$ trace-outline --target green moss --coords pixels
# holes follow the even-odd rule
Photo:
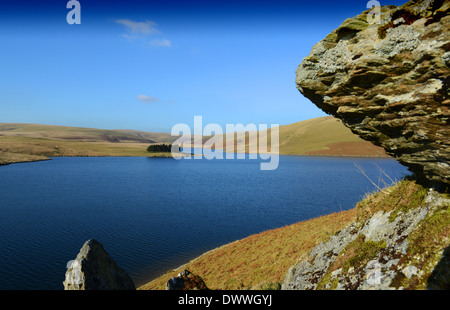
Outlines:
[[[309,56],[304,59],[304,60],[311,61],[309,62],[317,63],[319,62],[319,58],[316,56]]]
[[[330,289],[332,290],[336,289],[339,283],[338,277],[332,278],[332,272],[342,267],[342,273],[347,273],[350,268],[360,269],[367,265],[367,263],[378,255],[382,249],[386,248],[386,244],[385,241],[365,241],[365,236],[361,233],[354,241],[350,243],[343,249],[338,257],[332,265],[328,269],[318,282],[317,287],[318,290]]]
[[[367,28],[368,26],[367,20],[363,18],[359,16],[355,18],[350,18],[344,21],[341,26],[337,29],[336,30],[336,42],[337,42],[344,38],[350,38],[354,37],[357,33]]]
[[[421,186],[417,186],[417,189],[410,195],[406,201],[402,201],[400,200],[398,205],[391,213],[389,217],[390,222],[394,221],[397,216],[400,212],[405,213],[412,209],[422,206],[427,193],[427,189]]]
[[[339,283],[337,276],[331,283],[330,290],[335,290],[337,287]]]
[[[400,212],[406,212],[411,209],[417,208],[423,204],[428,190],[422,186],[417,184],[413,181],[404,179],[392,187],[387,189],[386,192],[378,192],[369,196],[357,204],[358,212],[358,222],[362,223],[379,211],[386,212],[392,211],[390,219],[392,222]]]
[[[331,277],[331,273],[326,273],[320,280],[317,285],[316,289],[319,290],[324,290],[326,286],[330,281]]]
[[[257,285],[253,288],[251,289],[258,290],[281,290],[281,283],[277,282],[271,282],[269,283],[261,283]]]
[[[389,216],[389,221],[392,222],[396,219],[399,213],[403,213],[407,212],[408,208],[408,206],[404,205],[402,205],[393,210]]]
[[[323,290],[327,289],[326,287],[330,282],[329,290],[334,290],[336,289],[339,282],[338,279],[338,277],[335,277],[332,281],[331,278],[331,273],[326,273],[321,279],[318,284],[316,289],[319,290]]]
[[[336,31],[333,31],[325,37],[324,41],[332,43],[335,43],[337,40],[337,36]]]
[[[347,271],[350,267],[354,267],[356,269],[366,265],[369,261],[375,257],[382,249],[386,247],[385,240],[381,241],[371,241],[363,242],[360,246],[356,248],[355,254],[346,261],[343,266],[343,271]]]
[[[407,278],[399,271],[392,281],[391,286],[397,288],[402,286],[406,289],[426,289],[427,285],[427,281],[432,273],[434,267],[438,262],[441,257],[440,253],[448,246],[448,241],[450,237],[450,207],[447,202],[436,208],[433,213],[429,214],[426,218],[421,221],[418,228],[413,231],[407,238],[409,245],[407,251],[407,256],[401,265],[406,266],[412,262],[418,269],[422,271],[420,277]]]
[[[408,238],[409,244],[410,244],[408,249],[411,255],[426,254],[437,246],[440,246],[444,239],[450,235],[450,210],[449,205],[444,204],[423,220],[419,228],[412,232]]]
[[[344,263],[343,261],[342,268],[343,272],[346,272],[352,267],[356,269],[360,268],[364,266],[379,253],[382,249],[386,247],[386,244],[384,240],[380,241],[365,241],[365,235],[361,234],[340,253],[349,256]]]

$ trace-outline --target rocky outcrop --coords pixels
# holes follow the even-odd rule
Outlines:
[[[202,278],[198,276],[193,274],[187,270],[182,271],[184,272],[179,273],[177,277],[173,277],[167,282],[166,286],[166,290],[208,290],[208,289]]]
[[[369,197],[358,206],[361,215],[359,220],[351,224],[333,236],[327,241],[321,243],[289,269],[282,288],[287,290],[340,289],[350,290],[360,289],[364,290],[413,289],[448,289],[450,281],[449,245],[450,241],[450,199],[445,198],[435,191],[413,186],[405,180],[392,189],[392,193],[377,193],[378,197]],[[364,217],[363,213],[371,209],[373,214]],[[405,202],[405,191],[409,192],[408,203]],[[385,204],[396,205],[382,207]]]
[[[408,183],[410,181],[403,181],[387,193],[379,193],[366,199],[358,205],[360,214],[359,219],[334,235],[327,242],[322,242],[290,268],[281,289],[293,290],[334,289],[350,290],[430,289],[448,289],[450,281],[449,247],[450,241],[450,201],[432,189],[421,188]],[[363,215],[367,211],[371,213],[368,217]]]
[[[101,243],[91,238],[84,244],[75,260],[69,262],[65,277],[63,284],[65,290],[135,290],[135,286],[132,280],[127,273],[118,266],[105,250]]]
[[[394,157],[416,175],[421,184],[434,187],[447,192],[450,184],[449,98],[450,70],[450,2],[441,0],[424,0],[422,1],[411,1],[402,6],[381,6],[381,18],[379,23],[370,24],[371,9],[345,21],[342,25],[313,47],[311,53],[299,66],[296,73],[296,82],[298,90],[325,112],[339,118],[355,133],[364,139],[384,148],[388,154]]]

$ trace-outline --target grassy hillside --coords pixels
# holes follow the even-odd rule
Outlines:
[[[293,155],[319,155],[342,156],[387,156],[382,148],[375,146],[371,143],[363,140],[358,136],[352,133],[349,128],[345,127],[340,120],[330,116],[303,121],[280,127],[280,154]]]
[[[0,164],[5,164],[49,159],[47,157],[72,156],[167,156],[171,154],[155,153],[151,154],[145,151],[150,143],[170,143],[174,139],[167,133],[150,133],[128,130],[108,130],[85,128],[70,127],[26,124],[12,124],[0,123]]]
[[[169,279],[186,269],[195,274],[200,275],[210,289],[246,289],[250,288],[263,289],[275,286],[282,282],[289,267],[301,256],[305,254],[316,245],[325,240],[354,220],[356,216],[356,210],[350,210],[316,218],[284,227],[259,233],[223,246],[208,252],[182,266],[163,275],[138,288],[144,290],[158,290],[165,289],[165,285]]]
[[[308,253],[319,243],[328,241],[331,237],[350,224],[355,223],[357,227],[364,225],[368,219],[380,212],[389,212],[389,222],[393,221],[399,216],[424,205],[427,189],[409,180],[402,180],[393,186],[367,196],[354,209],[328,215],[250,236],[223,246],[206,253],[182,266],[159,277],[140,287],[141,290],[158,290],[165,289],[165,285],[169,279],[186,269],[201,277],[209,289],[279,289],[290,267],[299,260],[310,259]],[[448,246],[450,238],[450,212],[449,205],[445,203],[438,206],[423,219],[417,229],[407,236],[408,246],[407,254],[395,258],[400,258],[397,268],[401,270],[410,264],[419,267],[420,277],[407,278],[399,272],[392,283],[392,287],[403,287],[409,289],[425,289],[433,267],[442,256],[442,250]],[[320,283],[323,289],[333,271],[346,266],[353,266],[369,260],[380,252],[379,248],[367,247],[368,242],[352,242],[326,272]],[[442,198],[448,198],[447,194],[442,194]],[[384,255],[389,255],[386,249]]]
[[[168,156],[168,154],[151,154],[145,151],[149,144],[158,143],[171,143],[178,137],[173,137],[168,133],[153,133],[131,130],[108,130],[87,128],[26,124],[0,123],[0,164],[48,159],[48,157],[69,156]],[[355,135],[339,121],[332,117],[321,117],[284,126],[280,126],[280,154],[293,155],[359,156],[370,156],[377,157],[386,155],[383,149],[375,146]],[[246,150],[253,152],[258,151],[249,147],[249,142],[246,138],[247,145]],[[234,139],[233,135],[228,135],[225,139]],[[203,141],[207,141],[210,137],[205,137]],[[269,144],[271,139],[269,133],[268,138]]]
[[[40,125],[30,124],[0,123],[0,136],[7,137],[18,137],[37,138],[53,140],[59,140],[79,142],[99,142],[122,143],[170,143],[175,139],[168,133],[153,133],[131,130],[110,130],[62,126]]]
[[[279,126],[279,153],[283,155],[312,155],[335,156],[357,156],[380,157],[388,157],[384,149],[362,139],[358,136],[352,133],[350,129],[343,125],[341,121],[331,116],[326,116],[298,122],[288,125]],[[225,134],[223,137],[223,146],[215,146],[219,149],[231,150],[225,146],[234,144],[234,149],[236,152],[238,142],[240,144],[245,143],[245,152],[258,153],[258,142],[262,137],[267,139],[270,152],[271,138],[271,132],[269,128],[268,133],[251,131],[246,133],[244,141],[235,134]],[[203,142],[204,143],[212,137],[204,137]],[[257,137],[255,140],[250,137]]]

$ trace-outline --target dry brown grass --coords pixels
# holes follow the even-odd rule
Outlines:
[[[264,286],[273,283],[279,283],[283,281],[290,266],[294,264],[298,258],[310,251],[314,246],[325,240],[338,231],[342,229],[356,218],[356,210],[349,210],[316,218],[284,227],[259,233],[212,250],[182,266],[140,287],[143,290],[162,290],[169,279],[185,269],[201,276],[209,288],[219,290],[246,289]]]
[[[394,216],[397,212],[418,207],[423,201],[428,190],[414,181],[403,179],[391,187],[386,189],[386,191],[379,191],[365,197],[366,198],[359,202],[356,207],[357,213],[357,218],[359,223],[363,223],[370,217],[379,211],[386,212],[393,210],[392,216]]]
[[[1,151],[0,152],[0,165],[11,164],[11,163],[30,162],[45,160],[48,160],[48,158],[44,156],[35,155],[31,155],[16,153]]]
[[[0,137],[0,150],[8,152],[52,157],[65,156],[143,156],[149,154],[145,151],[149,144],[141,143],[119,143],[97,142],[76,142],[63,140],[21,137],[7,137]]]
[[[80,142],[52,139],[22,137],[0,136],[0,164],[5,164],[23,162],[35,161],[48,159],[48,157],[102,157],[107,156],[126,157],[130,156],[141,157],[170,157],[172,153],[148,153],[146,150],[149,144],[147,143],[123,143],[101,142]]]
[[[129,130],[107,130],[87,128],[26,124],[0,123],[0,151],[11,153],[8,157],[0,154],[0,163],[11,163],[25,161],[32,161],[32,157],[23,155],[34,155],[48,157],[69,156],[146,156],[167,157],[167,154],[150,154],[145,151],[150,143],[172,143],[175,138],[168,133],[152,133]],[[280,127],[280,154],[293,155],[359,156],[387,156],[382,149],[360,139],[341,123],[332,117],[321,117]],[[249,142],[246,137],[246,151],[257,152],[257,149],[250,149]],[[268,134],[267,138],[270,146],[272,135]],[[205,143],[211,137],[204,137]],[[228,139],[234,136],[228,135]],[[238,144],[235,139],[234,144]]]
[[[129,130],[107,130],[87,128],[26,124],[0,123],[0,164],[5,164],[48,159],[48,157],[81,157],[104,156],[135,156],[158,157],[169,157],[171,154],[155,153],[150,154],[146,150],[150,143],[170,143],[174,138],[168,133],[151,133]]]
[[[209,288],[218,290],[279,288],[289,268],[300,259],[307,259],[307,254],[319,243],[327,240],[334,234],[353,222],[363,223],[374,214],[380,211],[387,212],[391,211],[392,218],[396,217],[399,212],[404,212],[410,209],[419,207],[423,204],[427,189],[410,180],[405,179],[398,182],[387,191],[374,193],[368,196],[353,209],[316,218],[284,227],[259,233],[223,246],[208,252],[182,266],[163,275],[138,288],[142,290],[162,290],[169,279],[186,269],[202,277]],[[412,259],[418,255],[424,257],[423,262],[435,261],[429,258],[437,253],[441,253],[443,248],[447,247],[450,236],[450,209],[448,205],[441,205],[438,210],[424,219],[421,227],[409,236],[411,250],[413,255],[406,259]],[[383,242],[368,242],[363,239],[359,238],[345,249],[345,254],[339,257],[326,273],[330,274],[334,270],[342,267],[347,268],[366,262],[387,245]],[[427,283],[416,283],[400,278],[398,286],[423,289]],[[432,264],[424,269],[428,270],[424,279],[428,277],[432,269]]]

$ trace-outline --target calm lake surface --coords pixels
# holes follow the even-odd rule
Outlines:
[[[278,170],[260,171],[260,159],[224,160],[153,158],[55,158],[49,161],[0,166],[0,289],[62,289],[67,262],[75,258],[84,242],[91,238],[97,239],[119,265],[131,275],[137,286],[211,249],[265,230],[276,228],[333,212],[350,209],[368,192],[376,189],[354,165],[359,164],[371,179],[378,183],[380,175],[389,181],[378,169],[382,168],[392,178],[399,179],[408,173],[405,167],[390,159],[281,156]]]

